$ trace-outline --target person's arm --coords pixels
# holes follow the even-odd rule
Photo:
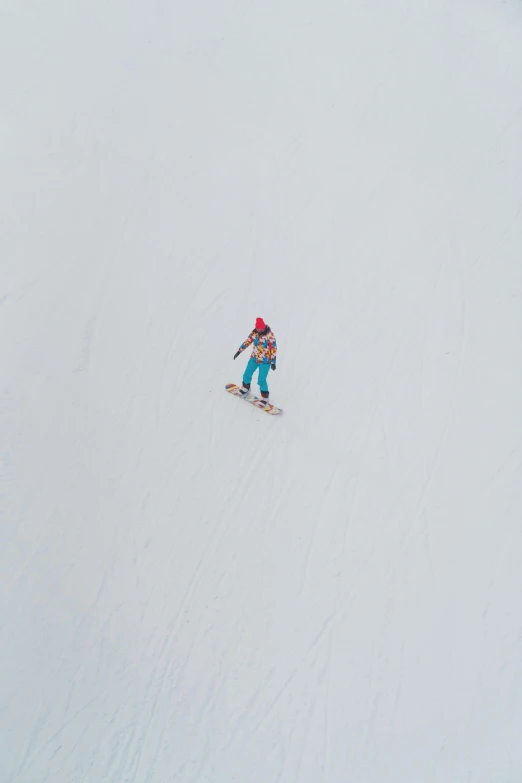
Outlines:
[[[248,346],[252,344],[254,337],[254,332],[252,332],[248,337],[241,345],[239,349],[234,356],[235,360]]]
[[[277,344],[276,339],[274,334],[272,339],[269,344],[270,346],[270,357],[271,368],[274,372],[276,368],[277,348]]]

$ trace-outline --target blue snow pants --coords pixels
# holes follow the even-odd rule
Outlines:
[[[267,392],[269,391],[267,381],[267,377],[270,367],[269,363],[264,363],[258,364],[254,359],[250,358],[243,375],[243,382],[246,384],[250,384],[254,373],[257,369],[259,371],[258,382],[260,390]]]

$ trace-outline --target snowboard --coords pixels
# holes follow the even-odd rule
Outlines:
[[[239,397],[250,403],[256,407],[272,415],[277,415],[283,413],[283,410],[277,407],[271,403],[257,397],[249,391],[244,390],[235,384],[226,384],[226,391]]]

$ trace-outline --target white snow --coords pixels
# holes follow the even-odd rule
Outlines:
[[[15,783],[521,783],[522,773],[522,5],[516,0],[294,0],[177,2],[124,0],[7,0],[0,18],[0,330],[0,782]],[[224,385],[239,381],[247,357],[231,358],[259,315],[271,325],[279,342],[278,371],[269,375],[272,399],[286,411],[275,419],[224,393]]]

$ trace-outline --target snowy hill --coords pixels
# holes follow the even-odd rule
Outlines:
[[[522,6],[515,0],[351,0],[185,3],[73,0],[42,4],[19,0],[4,7],[0,26],[2,215],[0,238],[0,324],[3,336],[0,396],[0,779],[1,783],[517,783],[522,780],[522,368]],[[261,315],[278,336],[278,369],[268,375],[272,399],[286,411],[275,419],[224,393],[225,383],[239,381],[248,356],[231,359]]]

